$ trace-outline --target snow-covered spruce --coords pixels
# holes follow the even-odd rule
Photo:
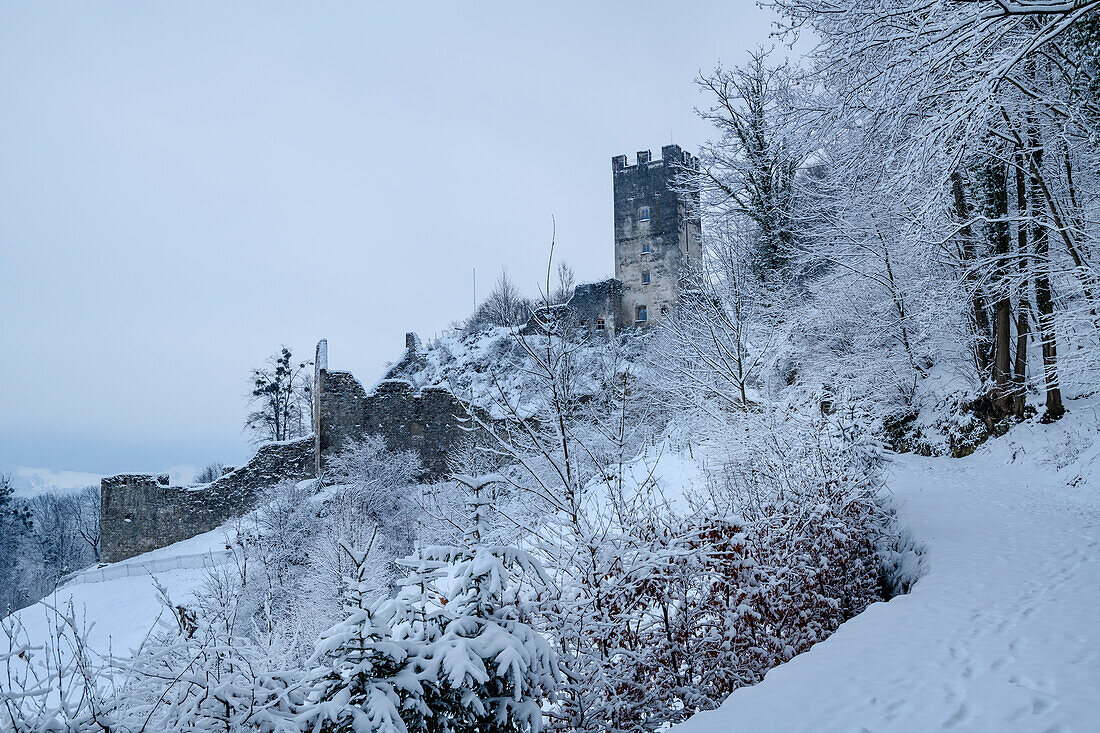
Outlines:
[[[482,543],[489,502],[485,487],[500,478],[459,476],[454,479],[469,490],[470,523],[465,545],[423,547],[401,562],[411,570],[396,598],[365,606],[372,589],[365,584],[367,554],[348,548],[357,571],[348,588],[348,618],[325,634],[318,655],[326,662],[302,721],[318,731],[428,732],[469,731],[535,733],[542,728],[542,705],[550,699],[558,682],[557,660],[547,640],[524,622],[527,614],[512,575],[516,570],[539,585],[546,579],[539,565],[526,551]]]

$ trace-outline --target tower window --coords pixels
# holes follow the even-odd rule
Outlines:
[[[651,245],[647,242],[641,245],[641,254],[643,255],[650,254],[651,250]]]
[[[640,220],[644,221],[648,221],[650,218],[650,206],[642,206],[640,209]]]
[[[640,306],[636,306],[636,322],[646,322],[648,319],[647,306],[643,305],[638,305]]]
[[[650,271],[643,271],[641,277],[642,284],[650,284]]]
[[[601,318],[596,318],[596,331],[602,331],[606,329],[605,323],[605,319]]]

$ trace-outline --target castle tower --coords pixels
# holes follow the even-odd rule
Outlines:
[[[627,165],[626,155],[613,157],[615,262],[615,276],[623,285],[621,324],[641,326],[657,321],[675,307],[679,300],[680,278],[689,264],[701,260],[701,224],[697,214],[690,212],[685,195],[675,190],[674,180],[684,167],[697,169],[697,159],[677,145],[663,146],[661,160],[651,160],[650,151],[638,151],[636,165]]]

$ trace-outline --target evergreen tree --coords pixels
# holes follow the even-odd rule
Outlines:
[[[18,569],[17,558],[19,557],[21,544],[31,528],[31,514],[26,504],[16,499],[10,475],[0,474],[0,614],[6,614],[8,610],[20,608],[22,599],[18,584]]]
[[[410,571],[396,598],[368,604],[366,599],[376,591],[367,582],[367,553],[346,548],[356,570],[346,592],[348,617],[324,635],[316,658],[320,663],[313,694],[301,717],[311,730],[330,732],[411,733],[534,733],[542,728],[542,703],[550,698],[558,680],[557,662],[548,641],[527,624],[525,609],[512,573],[519,569],[540,583],[545,576],[535,560],[517,548],[492,546],[481,541],[486,535],[489,507],[485,487],[499,478],[454,477],[470,490],[470,522],[463,546],[424,547],[402,562]]]
[[[486,487],[502,479],[494,476],[477,477],[457,475],[453,478],[469,491],[469,518],[464,545],[425,547],[405,561],[413,571],[402,595],[419,609],[421,617],[438,629],[424,648],[422,680],[434,694],[428,705],[432,712],[426,731],[452,732],[523,733],[539,731],[542,726],[541,703],[551,697],[558,681],[557,660],[547,640],[526,623],[527,616],[514,574],[517,570],[540,585],[545,578],[539,563],[527,553],[513,547],[488,545],[490,500]]]
[[[320,665],[313,696],[301,718],[313,730],[327,733],[348,732],[406,733],[419,727],[409,728],[403,720],[401,706],[415,690],[400,690],[394,679],[403,669],[409,657],[407,649],[392,638],[390,625],[395,619],[397,607],[391,601],[373,609],[369,601],[376,589],[368,582],[367,551],[359,551],[344,545],[354,567],[345,592],[346,619],[323,634],[315,659]]]

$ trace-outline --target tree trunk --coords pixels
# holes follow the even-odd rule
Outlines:
[[[1028,201],[1023,155],[1018,152],[1015,158],[1015,177],[1018,221],[1017,228],[1017,266],[1020,280],[1018,302],[1016,350],[1013,368],[1013,405],[1012,410],[1015,417],[1023,418],[1026,406],[1027,347],[1030,334],[1030,275],[1028,229],[1027,219]]]
[[[1011,235],[1008,217],[1007,170],[998,157],[992,157],[985,165],[981,178],[983,193],[983,210],[986,220],[986,234],[995,257],[992,274],[993,290],[996,300],[993,306],[994,315],[993,332],[993,382],[992,401],[995,412],[1003,415],[1009,412],[1012,398],[1011,391],[1011,290],[1007,276],[1007,259],[1010,253]]]
[[[1036,222],[1033,231],[1036,271],[1035,284],[1038,328],[1042,350],[1046,396],[1046,409],[1042,419],[1045,423],[1060,419],[1065,412],[1058,383],[1057,368],[1057,345],[1053,311],[1053,297],[1050,277],[1051,263],[1049,250],[1048,233],[1042,222]],[[1033,142],[1031,146],[1029,167],[1032,172],[1030,176],[1031,210],[1035,215],[1039,212],[1044,200],[1042,185],[1037,174],[1042,164],[1042,148]]]
[[[983,382],[987,377],[992,359],[989,322],[983,293],[980,285],[968,268],[975,257],[975,249],[973,229],[970,223],[971,214],[961,175],[957,170],[951,173],[952,188],[957,218],[960,223],[959,233],[961,238],[960,256],[964,270],[964,280],[971,292],[971,312],[970,317],[974,340],[974,358],[979,377]]]

